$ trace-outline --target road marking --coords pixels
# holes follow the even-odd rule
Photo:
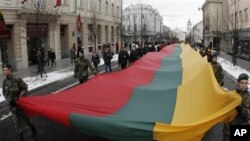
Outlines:
[[[12,113],[10,111],[7,115],[3,115],[0,119],[0,121],[4,121],[3,120],[8,118],[8,117],[12,116]]]

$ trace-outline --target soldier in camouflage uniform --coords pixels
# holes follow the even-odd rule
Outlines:
[[[222,86],[224,85],[223,79],[224,79],[223,69],[222,68],[221,64],[217,62],[217,55],[213,55],[212,58],[211,66],[212,66],[216,79],[218,83]]]
[[[80,51],[79,53],[79,57],[76,61],[75,64],[74,77],[79,79],[79,81],[81,84],[87,81],[88,79],[88,67],[92,72],[92,73],[96,75],[97,73],[93,66],[88,59],[84,58],[83,51]]]
[[[237,84],[236,89],[237,93],[242,97],[242,101],[241,105],[237,107],[238,114],[236,118],[230,123],[225,124],[224,127],[224,131],[223,129],[224,134],[223,141],[229,141],[230,133],[230,124],[241,125],[250,125],[250,93],[248,91],[248,82],[249,76],[247,74],[243,73],[241,74],[240,74],[237,80]]]
[[[31,138],[32,137],[34,137],[36,135],[37,131],[36,129],[29,119],[22,111],[18,106],[16,103],[16,102],[18,99],[19,98],[27,95],[28,89],[27,85],[21,78],[13,76],[11,68],[11,65],[7,64],[6,63],[3,67],[3,72],[6,77],[4,81],[3,82],[3,94],[6,100],[9,104],[9,108],[12,114],[14,124],[15,124],[16,131],[20,136],[20,140],[22,141],[24,140],[23,136],[23,132],[22,123],[25,122],[30,128],[32,132]]]

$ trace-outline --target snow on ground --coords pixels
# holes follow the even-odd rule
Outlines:
[[[250,72],[238,66],[232,66],[234,65],[230,62],[222,58],[218,58],[218,62],[221,64],[223,69],[230,74],[236,79],[238,78],[238,77],[241,73],[245,73],[249,75],[250,77]]]
[[[71,66],[71,67],[66,68],[61,70],[48,73],[47,72],[47,77],[45,77],[41,78],[40,76],[36,77],[26,77],[22,79],[27,83],[29,91],[30,90],[32,90],[53,82],[60,80],[64,80],[70,77],[73,77],[73,68],[75,68]],[[2,88],[0,88],[0,102],[1,102],[5,100],[2,94]],[[118,54],[114,55],[112,61],[117,61],[118,59]],[[103,65],[104,63],[103,59],[100,59],[100,64],[98,65]]]

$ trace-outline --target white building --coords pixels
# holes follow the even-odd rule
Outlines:
[[[203,21],[198,22],[196,25],[193,26],[191,33],[191,37],[193,40],[193,42],[198,43],[202,43],[203,37]]]
[[[148,5],[140,4],[136,4],[138,5],[132,5],[128,6],[124,11],[123,9],[123,22],[125,41],[127,43],[131,43],[135,41],[140,42],[142,37],[143,41],[144,42],[150,42],[155,41],[159,39],[159,34],[162,33],[162,18],[157,10],[152,8],[152,6]]]
[[[177,28],[173,30],[174,35],[173,33],[173,35],[179,39],[181,41],[185,41],[186,36],[186,32],[183,31]]]
[[[225,23],[223,15],[223,1],[228,1],[226,0],[206,0],[202,7],[203,13],[204,37],[204,46],[207,47],[208,47],[211,42],[213,44],[211,44],[213,48],[217,48],[221,46],[221,38],[222,34],[225,30]]]

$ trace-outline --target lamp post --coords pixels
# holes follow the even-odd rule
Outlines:
[[[142,24],[142,17],[143,19],[142,12],[142,0],[140,0],[141,12],[141,48],[143,45],[143,37]]]

